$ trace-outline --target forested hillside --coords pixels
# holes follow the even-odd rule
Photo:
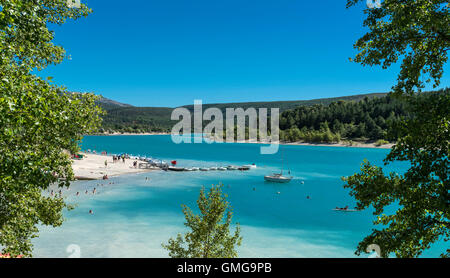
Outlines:
[[[408,117],[407,108],[404,103],[385,94],[371,94],[329,99],[320,99],[307,101],[285,102],[266,102],[244,103],[214,104],[203,105],[204,110],[211,107],[216,107],[223,110],[228,107],[233,108],[240,107],[246,109],[250,107],[261,108],[283,107],[285,109],[291,105],[296,104],[293,109],[284,110],[280,117],[280,140],[287,142],[338,142],[342,140],[375,141],[386,143],[397,139],[394,129],[390,130],[390,126],[403,117]],[[101,132],[121,132],[132,133],[155,132],[170,132],[172,127],[176,122],[169,119],[174,108],[154,107],[135,107],[113,102],[109,100],[103,106],[107,105],[107,115],[105,116]],[[449,89],[445,89],[435,93],[449,93]],[[189,109],[193,109],[193,106],[184,106]]]
[[[398,122],[401,118],[410,116],[407,108],[404,102],[394,99],[389,96],[378,98],[366,98],[359,102],[347,101],[340,101],[327,105],[300,106],[293,110],[285,111],[280,118],[280,137],[282,141],[293,142],[301,141],[308,142],[338,142],[343,139],[352,140],[360,140],[365,141],[369,140],[383,142],[388,140],[393,142],[398,138],[394,128],[390,128],[394,123]],[[446,89],[436,92],[424,93],[425,98],[427,94],[443,93],[448,94],[450,89]]]
[[[170,132],[171,128],[176,122],[170,120],[173,108],[155,107],[127,107],[125,108],[118,108],[107,111],[107,114],[105,115],[101,131],[114,132],[138,133],[151,132]]]
[[[101,132],[122,132],[131,133],[154,132],[170,132],[171,128],[176,122],[170,120],[171,114],[174,108],[162,107],[136,107],[126,104],[116,102],[102,97],[97,103],[108,113],[104,116],[104,120]],[[308,106],[321,104],[326,105],[340,100],[345,101],[353,101],[357,102],[367,98],[371,99],[387,95],[383,93],[374,93],[368,94],[309,100],[291,101],[258,102],[236,103],[204,104],[203,110],[213,107],[220,108],[223,112],[227,108],[241,108],[246,109],[251,107],[258,108],[279,108],[281,112],[301,106]],[[182,106],[193,112],[193,105]]]
[[[227,108],[244,108],[242,109],[254,108],[258,109],[259,108],[279,108],[281,113],[282,112],[293,109],[300,106],[309,106],[321,104],[322,105],[328,105],[334,102],[339,101],[354,101],[358,102],[366,98],[372,99],[371,98],[383,97],[387,95],[386,93],[374,93],[370,94],[364,94],[348,96],[337,97],[331,98],[325,98],[308,100],[286,101],[255,102],[228,103],[203,104],[203,110],[213,107],[221,109],[223,112]],[[182,106],[193,112],[195,106],[191,105]]]

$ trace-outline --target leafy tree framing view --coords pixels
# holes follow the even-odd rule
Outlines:
[[[363,24],[370,31],[356,42],[355,47],[359,52],[353,60],[363,65],[373,66],[380,65],[385,69],[400,60],[402,61],[397,84],[392,87],[392,96],[407,102],[412,116],[397,123],[394,127],[398,133],[399,139],[385,160],[385,164],[400,161],[410,162],[410,167],[404,174],[392,173],[385,173],[381,167],[374,166],[365,160],[360,173],[344,178],[346,188],[351,190],[350,194],[356,198],[358,208],[363,209],[373,206],[375,210],[374,214],[377,218],[374,224],[384,226],[380,229],[375,229],[358,245],[356,253],[361,254],[369,244],[379,244],[384,257],[392,253],[399,257],[416,257],[420,255],[434,243],[440,240],[448,241],[450,237],[450,206],[449,202],[450,178],[450,97],[448,93],[420,94],[426,84],[432,82],[434,87],[439,86],[448,57],[450,46],[450,18],[448,1],[429,0],[404,1],[400,0],[384,0],[379,8],[365,10],[367,17]],[[385,214],[391,204],[398,204],[399,208],[392,214]],[[363,0],[349,0],[346,7],[352,7]],[[449,250],[443,250],[442,257],[450,257]]]

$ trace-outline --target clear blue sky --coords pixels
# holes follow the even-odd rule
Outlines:
[[[352,44],[365,32],[362,26],[364,5],[349,9],[345,8],[346,0],[169,0],[81,0],[94,10],[89,17],[69,22],[61,27],[55,27],[56,37],[55,42],[63,46],[73,58],[55,67],[50,67],[39,75],[53,76],[56,83],[65,86],[72,91],[90,91],[118,101],[138,106],[175,106],[193,104],[194,99],[202,99],[204,103],[285,100],[298,100],[388,91],[395,82],[399,67],[388,69],[363,67],[347,59],[355,54]],[[450,80],[447,74],[441,82],[445,85]]]

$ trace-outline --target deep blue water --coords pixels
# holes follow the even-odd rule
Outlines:
[[[180,166],[220,166],[256,163],[259,168],[246,172],[233,171],[221,172],[155,172],[111,178],[108,182],[91,181],[74,183],[70,191],[65,192],[69,202],[76,204],[76,209],[65,213],[66,221],[61,228],[42,227],[41,237],[35,240],[35,257],[68,257],[67,246],[74,244],[80,246],[81,257],[167,257],[167,252],[161,248],[161,244],[185,229],[181,203],[194,208],[201,187],[222,183],[234,211],[234,222],[238,222],[242,227],[243,243],[239,250],[240,257],[353,257],[356,245],[371,231],[373,217],[370,210],[352,213],[342,213],[331,210],[337,206],[354,206],[355,202],[344,187],[340,177],[358,172],[361,162],[366,159],[379,166],[389,150],[382,149],[302,146],[282,146],[280,152],[274,155],[260,155],[260,144],[173,144],[170,136],[87,136],[82,143],[83,149],[150,156],[168,161],[176,159]],[[295,179],[289,184],[272,184],[264,182],[263,176],[278,170],[281,164],[281,152]],[[437,257],[444,248],[439,244],[426,252],[424,256]],[[98,194],[75,197],[73,192],[98,188]],[[397,164],[386,169],[403,172],[407,165]],[[94,215],[87,213],[92,208]]]

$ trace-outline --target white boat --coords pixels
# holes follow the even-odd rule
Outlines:
[[[199,171],[199,168],[197,167],[192,167],[192,169],[191,167],[192,171]]]
[[[283,168],[284,164],[283,157],[283,151],[281,151],[281,157],[282,163],[281,172],[279,173],[275,173],[272,175],[270,175],[264,176],[265,181],[269,182],[282,183],[289,183],[293,178],[290,174],[290,170],[288,171],[289,175],[289,176],[284,176],[283,173]]]
[[[228,165],[227,170],[236,170],[239,168],[235,166],[229,166]]]
[[[225,171],[228,169],[225,167],[218,167],[218,170],[221,171]]]
[[[360,210],[352,209],[332,209],[333,211],[348,212],[357,212]]]
[[[170,171],[179,171],[177,172],[185,171],[185,168],[181,167],[179,167],[169,166],[168,169]]]
[[[214,170],[214,171],[219,169],[216,167],[210,167],[210,170]]]
[[[288,183],[294,178],[291,176],[283,176],[282,173],[278,174],[279,173],[274,173],[273,175],[265,176],[264,179],[269,182],[284,183]]]
[[[241,167],[246,167],[254,169],[258,167],[254,164],[250,164],[248,165],[244,165]]]

